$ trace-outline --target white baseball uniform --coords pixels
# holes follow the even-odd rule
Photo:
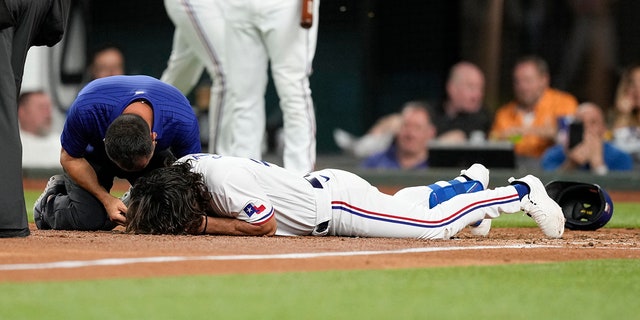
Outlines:
[[[222,156],[211,154],[197,154],[183,157],[178,161],[192,161],[193,171],[201,173],[213,197],[215,211],[221,215],[235,218],[254,224],[261,224],[275,217],[277,224],[276,235],[321,235],[437,239],[448,239],[467,226],[485,218],[496,218],[502,213],[520,212],[521,204],[515,187],[509,186],[461,194],[430,208],[429,200],[432,189],[449,184],[441,181],[437,185],[405,188],[392,195],[384,194],[359,176],[342,170],[328,169],[313,172],[304,177],[268,162],[252,159]]]
[[[206,69],[212,81],[209,105],[209,152],[215,152],[221,154],[228,154],[231,144],[231,138],[229,134],[224,134],[230,130],[224,127],[223,117],[226,103],[226,79],[223,67],[225,59],[224,50],[224,39],[225,25],[222,4],[222,0],[164,0],[164,6],[175,27],[171,54],[167,66],[162,75],[161,80],[175,86],[184,94],[188,94],[199,80],[203,70]]]
[[[283,163],[285,168],[301,174],[309,173],[314,168],[316,156],[315,116],[309,83],[309,78],[317,40],[319,0],[314,1],[313,25],[308,30],[300,26],[302,0],[226,0],[224,9],[226,18],[226,36],[225,43],[227,58],[228,93],[231,117],[223,120],[232,122],[227,127],[232,130],[232,149],[229,155],[261,159],[261,147],[266,124],[264,97],[268,80],[267,69],[271,67],[271,73],[280,101],[284,127],[284,146]]]

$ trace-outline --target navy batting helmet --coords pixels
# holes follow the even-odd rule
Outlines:
[[[598,185],[589,183],[566,181],[552,181],[545,186],[547,192],[551,198],[557,202],[562,209],[566,220],[565,227],[572,230],[595,230],[604,226],[611,218],[613,214],[613,203],[608,193]]]

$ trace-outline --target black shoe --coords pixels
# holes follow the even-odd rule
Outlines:
[[[62,193],[66,193],[65,182],[63,175],[59,174],[51,177],[48,182],[43,192],[35,202],[33,210],[34,219],[36,226],[40,229],[51,229],[51,227],[46,223],[42,217],[44,212],[45,208],[50,196]]]
[[[30,231],[27,227],[26,229],[0,229],[0,238],[5,238],[22,237],[26,237],[30,235]]]

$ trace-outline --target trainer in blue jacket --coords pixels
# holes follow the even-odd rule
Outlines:
[[[188,100],[174,87],[149,76],[114,76],[94,80],[82,89],[68,111],[61,138],[62,147],[60,161],[65,173],[51,177],[44,191],[34,206],[34,219],[39,229],[88,230],[109,230],[125,222],[127,208],[121,199],[109,194],[116,177],[127,179],[132,185],[137,178],[153,169],[163,166],[179,157],[201,151],[197,118]]]

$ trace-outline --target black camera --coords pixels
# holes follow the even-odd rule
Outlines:
[[[584,126],[582,122],[574,122],[569,125],[568,144],[568,148],[571,149],[573,148],[583,140]]]

